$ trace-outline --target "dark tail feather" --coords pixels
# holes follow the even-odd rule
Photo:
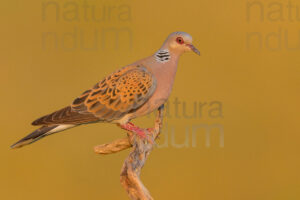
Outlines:
[[[25,145],[30,144],[48,135],[47,133],[58,126],[59,125],[54,125],[52,126],[42,126],[41,128],[37,129],[33,132],[22,139],[20,140],[16,143],[11,146],[11,148],[19,148]]]

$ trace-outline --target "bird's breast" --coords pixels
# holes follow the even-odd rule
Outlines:
[[[152,68],[151,71],[156,80],[156,88],[153,94],[143,106],[142,106],[134,113],[133,118],[146,115],[154,111],[155,110],[167,101],[171,93],[177,69],[177,62],[168,62],[170,63],[166,63],[158,65]]]

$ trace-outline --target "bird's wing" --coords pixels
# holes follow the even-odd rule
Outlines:
[[[34,125],[57,124],[79,124],[100,121],[105,121],[109,122],[115,120],[121,119],[125,115],[136,109],[145,103],[152,95],[156,87],[156,79],[143,65],[134,65],[125,67],[113,73],[98,83],[92,88],[84,92],[77,98],[73,102],[71,106],[67,107],[37,120],[32,123]]]

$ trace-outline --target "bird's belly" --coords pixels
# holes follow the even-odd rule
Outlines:
[[[173,83],[168,85],[164,85],[164,87],[163,88],[160,84],[161,87],[158,86],[154,93],[149,99],[146,103],[136,110],[134,115],[132,116],[133,118],[143,116],[148,114],[156,110],[157,109],[167,101],[171,92]]]
[[[156,110],[167,101],[168,98],[166,97],[158,97],[154,94],[148,101],[134,112],[132,113],[126,114],[125,116],[118,120],[114,121],[114,123],[123,124],[125,124],[129,122],[130,120],[135,118],[144,116]]]

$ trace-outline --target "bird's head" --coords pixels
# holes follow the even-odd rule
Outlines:
[[[175,53],[176,53],[180,55],[185,52],[193,51],[194,52],[199,55],[200,55],[200,53],[198,49],[192,44],[192,36],[187,33],[183,32],[175,32],[170,34],[164,43],[162,48],[170,49],[168,50]]]

